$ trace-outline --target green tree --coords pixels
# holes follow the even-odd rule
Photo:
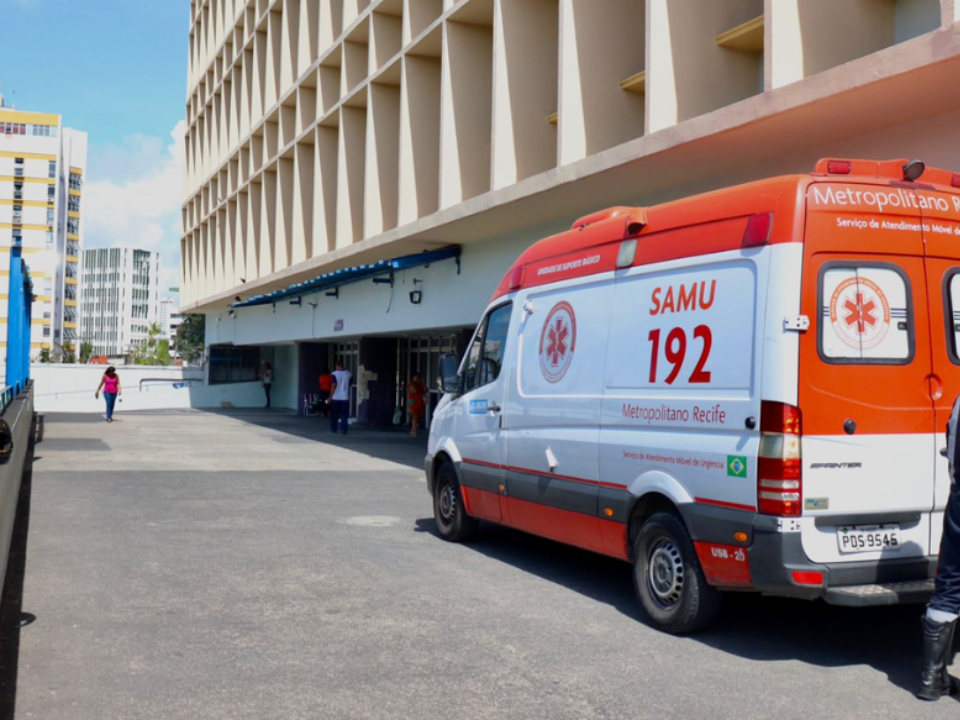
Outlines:
[[[61,362],[68,364],[75,364],[77,360],[75,346],[69,341],[65,341],[60,347],[62,353]]]
[[[90,359],[94,353],[94,347],[92,343],[87,341],[81,342],[80,357],[80,362],[85,365]]]
[[[50,363],[51,361],[50,351],[47,347],[40,350],[39,359],[39,363]]]
[[[157,354],[158,364],[160,365],[169,366],[172,362],[170,354],[170,344],[169,340],[160,340],[158,344]]]
[[[178,328],[175,344],[181,357],[187,362],[192,363],[202,358],[205,346],[205,315],[185,315],[182,322]]]
[[[168,341],[159,339],[162,332],[158,323],[154,323],[149,326],[147,333],[148,337],[141,341],[133,350],[133,363],[139,365],[170,365],[169,350],[169,345]],[[166,344],[162,358],[160,352],[162,344]]]

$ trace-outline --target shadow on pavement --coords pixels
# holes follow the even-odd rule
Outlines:
[[[721,615],[711,629],[686,638],[741,658],[759,661],[781,661],[794,660],[825,668],[867,665],[886,675],[890,682],[912,693],[919,674],[920,624],[923,606],[913,605],[870,608],[843,608],[815,602],[761,596],[751,593],[726,593]],[[465,547],[611,606],[628,616],[649,625],[634,595],[631,567],[626,563],[499,526],[483,523],[479,536]],[[417,520],[415,530],[438,536],[432,517]]]
[[[201,411],[235,419],[255,426],[286,434],[284,440],[273,436],[272,441],[293,444],[313,442],[346,448],[372,457],[405,465],[419,470],[423,470],[427,444],[427,434],[425,430],[418,438],[411,437],[408,430],[401,428],[377,428],[353,425],[347,435],[335,434],[330,430],[328,419],[317,417],[299,415],[291,411],[258,409],[206,409]]]
[[[21,629],[35,621],[35,616],[23,612],[22,608],[31,502],[32,476],[34,458],[34,446],[38,430],[31,437],[31,442],[26,454],[9,554],[6,577],[0,602],[0,720],[11,720],[15,717],[16,705]]]

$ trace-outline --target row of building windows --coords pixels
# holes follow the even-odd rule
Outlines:
[[[69,180],[69,188],[73,190],[82,190],[82,180],[80,175],[76,173],[70,173]]]
[[[15,158],[15,177],[24,177],[24,158]],[[56,170],[56,161],[48,161],[48,179],[54,179],[57,177]]]
[[[43,137],[58,137],[58,130],[57,126],[5,122],[0,124],[0,129],[4,134]]]

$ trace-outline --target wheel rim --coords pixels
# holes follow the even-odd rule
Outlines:
[[[448,526],[452,525],[456,517],[457,511],[457,507],[456,492],[453,483],[448,480],[442,485],[439,495],[439,513],[441,521]]]
[[[684,565],[682,556],[676,544],[670,540],[665,538],[657,541],[652,546],[648,556],[648,566],[646,576],[646,583],[651,596],[654,602],[663,609],[670,609],[678,604],[682,595],[684,576]]]

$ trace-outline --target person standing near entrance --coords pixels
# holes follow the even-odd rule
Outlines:
[[[343,362],[338,362],[332,379],[330,404],[331,430],[336,433],[339,427],[343,434],[347,435],[348,427],[349,399],[349,390],[352,374],[344,368]]]
[[[102,377],[99,385],[95,393],[95,398],[99,399],[100,390],[103,389],[106,406],[106,422],[112,423],[112,416],[117,398],[121,393],[121,387],[119,377],[116,372],[115,367],[109,366]]]
[[[271,393],[273,378],[272,367],[270,363],[265,363],[263,372],[261,377],[262,385],[265,393],[266,401],[265,409],[271,409]]]
[[[418,428],[421,420],[425,414],[426,405],[425,400],[428,390],[424,383],[419,373],[414,373],[407,388],[407,403],[411,419],[411,437],[418,437]]]
[[[330,413],[330,407],[329,402],[331,398],[331,393],[333,385],[333,376],[328,367],[324,367],[319,377],[319,412],[322,417],[329,417]]]

